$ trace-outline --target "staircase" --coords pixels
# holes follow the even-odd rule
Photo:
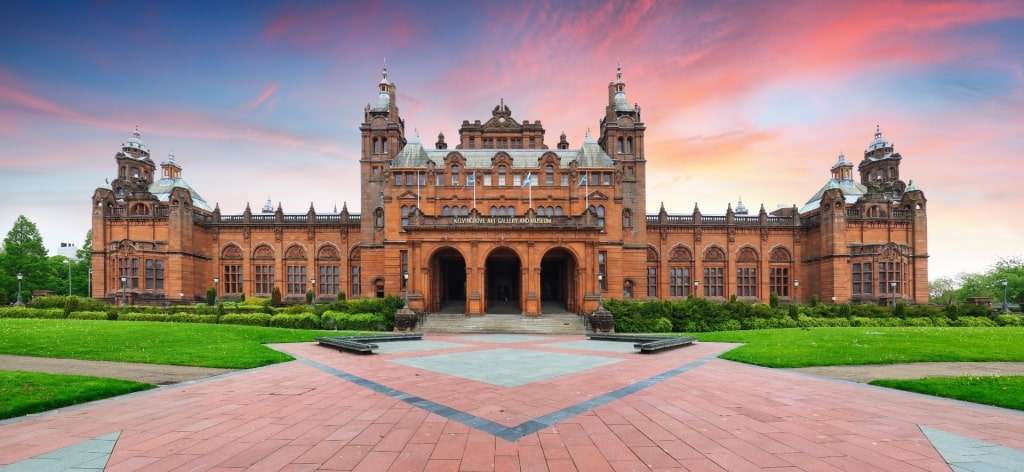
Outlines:
[[[421,316],[422,323],[417,329],[425,333],[521,333],[544,334],[577,334],[582,335],[586,333],[586,327],[583,317],[570,313],[560,313],[548,314],[538,317],[530,317],[521,315],[501,314],[489,314],[484,316],[468,317],[462,314],[440,313],[432,313]]]

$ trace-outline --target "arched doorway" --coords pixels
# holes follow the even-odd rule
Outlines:
[[[541,307],[542,313],[575,312],[575,295],[577,288],[575,277],[576,269],[576,261],[574,256],[567,250],[563,248],[554,248],[545,253],[541,261],[540,284]]]
[[[521,263],[517,254],[508,248],[499,248],[491,253],[487,258],[485,265],[485,289],[487,304],[487,314],[522,314],[521,297]]]
[[[432,257],[430,262],[431,282],[431,311],[446,313],[465,313],[466,307],[466,263],[463,255],[453,248],[448,247],[439,250]]]

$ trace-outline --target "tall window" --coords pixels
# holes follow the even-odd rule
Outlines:
[[[706,267],[703,271],[704,279],[703,284],[705,297],[724,297],[724,267]]]
[[[146,289],[161,291],[164,289],[164,262],[160,260],[147,259],[145,276],[146,280]]]
[[[221,278],[224,293],[230,293],[235,294],[243,292],[242,266],[239,264],[225,264],[223,267],[223,273]]]
[[[263,264],[254,266],[255,278],[255,291],[257,296],[269,296],[271,293],[275,282],[274,277],[274,266],[269,264]]]
[[[118,258],[118,276],[115,282],[116,287],[121,288],[122,286],[121,277],[126,277],[127,279],[125,286],[126,289],[140,289],[139,280],[140,262],[138,258]]]
[[[336,295],[339,290],[340,273],[338,265],[322,265],[318,267],[319,275],[319,279],[316,285],[318,291],[318,295]]]
[[[872,294],[872,263],[854,263],[852,266],[852,283],[853,281],[852,292],[854,295],[863,294]]]
[[[292,295],[301,295],[306,293],[306,267],[303,265],[289,265],[287,268],[287,294]]]
[[[412,186],[416,184],[414,180],[415,175],[411,173],[406,173],[405,176],[406,176],[405,180],[407,186]]]
[[[547,165],[545,168],[545,184],[549,186],[554,186],[554,167],[551,165]]]
[[[409,274],[409,264],[408,251],[400,251],[401,269],[401,275],[402,273],[401,281],[401,286],[402,290],[407,290],[407,280],[404,274]]]
[[[633,142],[632,138],[627,138],[626,141],[626,153],[630,153],[629,154],[633,153]]]
[[[769,280],[770,292],[776,294],[781,297],[788,297],[790,284],[789,279],[789,269],[786,267],[769,267]]]
[[[401,225],[404,226],[408,226],[409,222],[409,216],[410,210],[408,206],[404,205],[401,208]]]
[[[597,216],[597,223],[600,228],[604,228],[605,224],[605,208],[603,205],[595,206],[591,205],[590,208]]]
[[[623,139],[624,138],[621,137],[617,138],[617,152],[618,154],[622,154],[624,152]]]
[[[891,297],[902,292],[902,263],[896,262],[878,262],[878,294],[887,294]],[[891,282],[896,282],[895,288],[891,284]]]
[[[606,271],[607,259],[607,253],[604,251],[600,251],[598,254],[598,274],[600,274],[599,281],[599,289],[603,292],[607,290],[607,275]]]
[[[623,299],[629,299],[633,298],[633,282],[630,280],[626,280],[623,285]]]
[[[459,176],[460,169],[458,165],[452,165],[450,170],[451,176],[451,186],[460,186],[460,174]]]
[[[498,186],[506,186],[506,165],[498,165]]]
[[[737,277],[736,281],[737,287],[737,296],[742,297],[757,297],[757,268],[747,267],[737,269]]]
[[[351,295],[355,296],[360,294],[360,267],[357,265],[353,265],[351,269],[351,289],[350,291]]]
[[[657,297],[657,290],[658,280],[657,267],[648,267],[647,273],[648,297]]]
[[[672,297],[687,297],[690,293],[690,267],[669,267],[670,274],[669,287],[670,291],[669,295]]]

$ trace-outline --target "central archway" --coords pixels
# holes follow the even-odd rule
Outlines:
[[[485,291],[487,303],[487,314],[522,314],[522,302],[521,261],[515,252],[507,248],[499,248],[488,255],[485,265]]]
[[[448,247],[438,250],[430,259],[430,272],[436,275],[431,280],[431,311],[445,313],[466,313],[466,263],[463,255],[453,248]]]

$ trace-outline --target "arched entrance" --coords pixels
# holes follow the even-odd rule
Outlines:
[[[487,258],[485,265],[485,291],[487,303],[486,312],[490,314],[522,314],[521,277],[521,263],[517,254],[508,248],[501,248],[492,252]]]
[[[541,307],[542,313],[576,312],[575,301],[575,295],[577,288],[577,282],[574,276],[576,272],[576,259],[568,250],[561,248],[554,248],[545,253],[541,261],[540,284]]]
[[[430,260],[431,288],[432,299],[430,304],[432,312],[455,313],[466,313],[466,263],[461,253],[452,248],[443,248],[436,252]]]

